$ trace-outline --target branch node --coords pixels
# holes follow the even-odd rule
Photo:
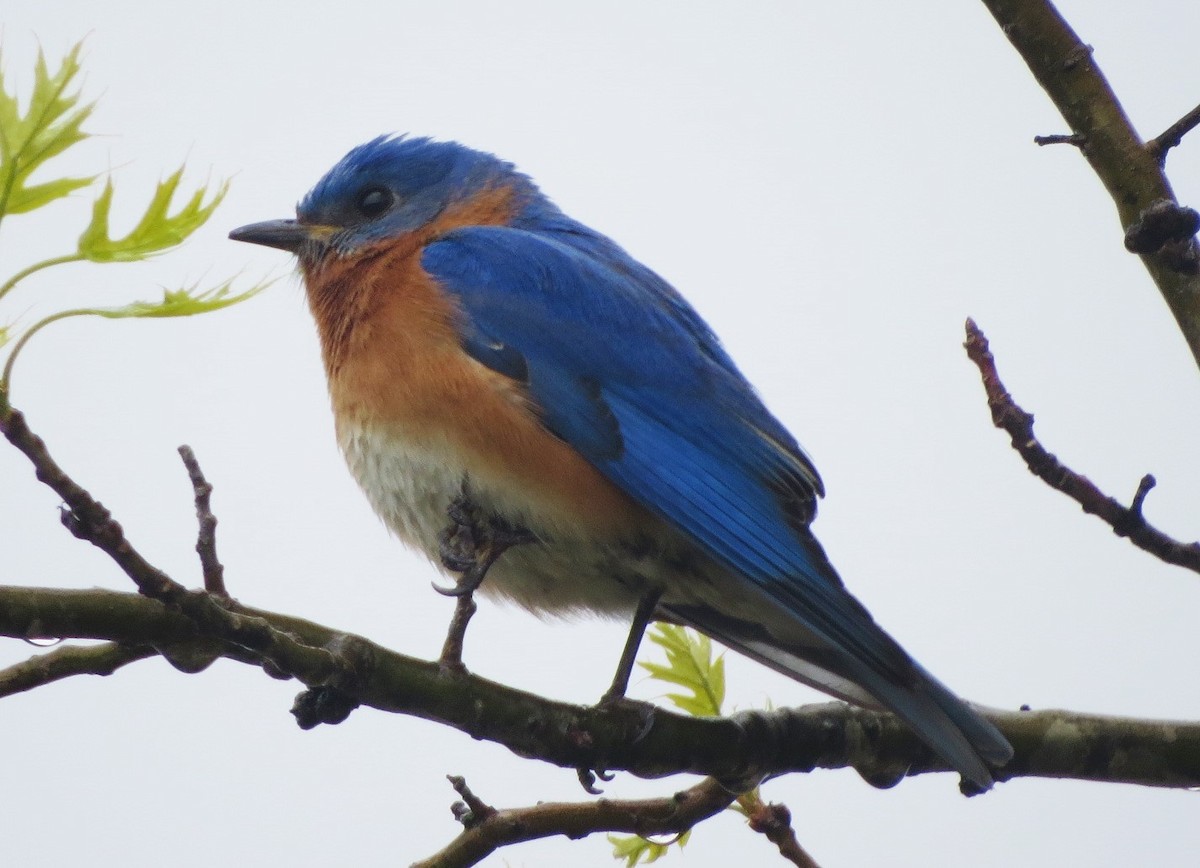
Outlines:
[[[1200,270],[1194,237],[1200,226],[1200,212],[1169,199],[1157,199],[1144,209],[1126,231],[1124,241],[1126,249],[1132,253],[1145,255],[1163,252],[1171,253],[1172,267],[1181,273],[1195,273]]]
[[[1165,165],[1167,154],[1170,149],[1179,145],[1185,135],[1200,125],[1200,105],[1198,105],[1158,136],[1146,143],[1145,147],[1161,166]]]
[[[298,726],[303,730],[310,730],[321,724],[337,725],[345,721],[360,704],[355,698],[331,686],[319,686],[304,691],[297,695],[290,712],[295,718]]]
[[[223,655],[220,646],[216,643],[193,642],[157,646],[156,650],[175,669],[186,674],[194,674],[204,671]]]
[[[64,503],[59,506],[61,524],[76,538],[85,541],[89,541],[89,531],[83,519],[68,505]]]
[[[1152,474],[1146,474],[1141,479],[1130,507],[1130,512],[1142,519],[1142,511],[1145,499],[1148,494],[1157,484],[1156,479]]]
[[[463,800],[451,805],[451,810],[457,820],[467,829],[472,829],[499,813],[496,809],[476,796],[466,783],[465,778],[461,776],[447,775],[447,779]]]
[[[791,826],[792,819],[790,810],[784,804],[768,803],[757,799],[747,812],[748,824],[752,831],[763,835],[778,848],[781,856],[801,868],[818,868],[817,864],[807,852],[800,845]]]
[[[1062,67],[1063,71],[1071,71],[1090,58],[1094,52],[1094,47],[1088,44],[1079,43],[1070,50],[1062,62]]]
[[[1156,478],[1150,474],[1146,474],[1141,479],[1130,505],[1122,519],[1113,525],[1113,530],[1116,535],[1123,537],[1128,537],[1148,526],[1143,513],[1144,502],[1148,494],[1156,486]]]

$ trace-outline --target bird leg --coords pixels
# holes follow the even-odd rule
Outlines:
[[[641,598],[636,609],[628,636],[611,685],[600,700],[600,705],[610,704],[624,698],[641,641],[645,631],[654,614],[662,593],[660,589],[652,589]]]
[[[515,527],[495,517],[482,517],[464,482],[462,490],[446,510],[451,523],[439,534],[439,552],[443,566],[460,575],[454,586],[448,588],[433,584],[434,589],[441,594],[456,598],[456,604],[439,661],[441,668],[453,672],[466,672],[461,657],[467,625],[477,609],[473,596],[482,583],[488,571],[504,552],[514,546],[534,541],[534,536],[524,528]]]

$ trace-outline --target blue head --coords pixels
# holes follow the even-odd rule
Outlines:
[[[525,213],[558,213],[528,177],[516,171],[512,164],[484,152],[473,150],[454,142],[440,142],[425,138],[381,136],[349,151],[297,205],[297,220],[277,220],[241,227],[230,234],[232,238],[289,250],[310,261],[332,252],[347,257],[381,242],[423,229],[452,207],[467,204],[488,191],[507,190],[515,221]]]

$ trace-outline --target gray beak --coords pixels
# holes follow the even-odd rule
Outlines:
[[[230,232],[229,239],[262,245],[297,253],[300,247],[314,236],[313,230],[324,228],[307,226],[292,219],[278,219],[244,225]]]

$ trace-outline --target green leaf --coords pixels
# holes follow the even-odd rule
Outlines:
[[[0,69],[0,218],[7,214],[27,212],[89,184],[94,178],[63,178],[30,187],[26,185],[32,173],[56,156],[89,136],[80,128],[94,108],[94,104],[79,105],[80,93],[71,87],[80,69],[79,57],[83,43],[77,43],[63,59],[57,71],[51,76],[40,50],[35,68],[34,82],[26,110],[22,113],[15,91],[10,94]]]
[[[159,183],[149,204],[136,226],[124,238],[112,239],[109,233],[109,221],[113,192],[111,178],[95,202],[91,221],[78,240],[78,254],[86,259],[95,262],[134,262],[177,246],[207,221],[228,190],[228,181],[221,184],[208,202],[204,201],[209,192],[208,185],[198,188],[175,214],[170,213],[171,204],[185,169],[181,168]]]
[[[195,286],[177,290],[166,290],[161,302],[136,301],[117,308],[84,308],[61,311],[46,317],[35,324],[23,333],[11,351],[0,375],[0,393],[7,395],[10,391],[11,374],[17,357],[27,343],[38,331],[56,321],[79,316],[97,316],[110,319],[139,318],[158,318],[188,316],[206,313],[234,305],[250,298],[267,288],[274,281],[263,281],[240,293],[231,294],[233,280],[231,279],[210,290],[199,292]]]
[[[689,830],[680,834],[667,843],[659,843],[634,835],[629,836],[607,835],[607,839],[613,847],[613,859],[625,860],[626,868],[632,868],[640,864],[651,864],[667,854],[672,843],[681,847],[685,846],[691,834]]]
[[[20,187],[12,191],[6,211],[11,214],[23,213],[37,209],[76,190],[89,186],[98,176],[63,178],[37,185]]]
[[[657,622],[649,632],[649,639],[666,651],[667,665],[638,662],[654,679],[685,688],[690,694],[670,693],[666,696],[679,708],[695,716],[720,716],[725,696],[725,672],[723,655],[713,657],[712,642],[708,637],[683,627]]]
[[[231,295],[232,279],[208,291],[197,292],[195,286],[176,290],[165,290],[163,299],[158,302],[136,301],[118,308],[97,308],[80,310],[81,314],[89,314],[111,319],[134,318],[159,318],[189,316],[205,313],[225,308],[249,299],[269,286],[271,282],[262,282],[241,293]]]

